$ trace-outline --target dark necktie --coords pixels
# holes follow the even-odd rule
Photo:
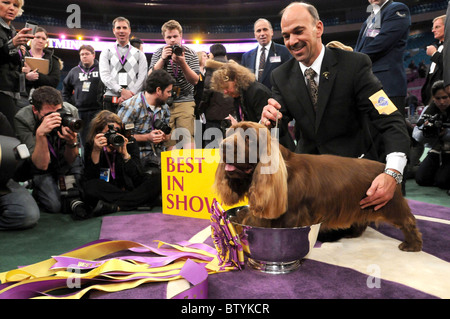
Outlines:
[[[314,107],[315,110],[316,108],[316,107],[318,96],[318,86],[314,79],[316,72],[311,68],[307,68],[309,69],[305,70],[305,76],[307,80],[307,85],[310,92],[310,93]]]
[[[265,56],[265,48],[264,45],[261,49],[260,59],[259,63],[258,76],[258,81],[261,82],[262,78],[262,76],[264,69],[266,61]]]

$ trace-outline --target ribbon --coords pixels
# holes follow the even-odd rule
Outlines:
[[[217,251],[217,256],[219,260],[218,269],[222,269],[224,270],[236,268],[237,269],[242,270],[244,265],[244,256],[242,243],[234,227],[226,217],[225,211],[218,202],[214,198],[211,208],[211,228],[213,241]]]
[[[23,299],[27,298],[40,299],[78,299],[91,290],[97,290],[107,292],[113,292],[133,288],[145,283],[177,280],[184,278],[191,284],[190,288],[172,297],[176,299],[181,298],[207,298],[207,275],[236,269],[236,267],[217,267],[218,261],[217,251],[208,245],[201,243],[192,243],[185,241],[174,244],[159,241],[156,248],[131,241],[115,240],[98,240],[61,255],[56,256],[44,261],[0,274],[0,299]],[[154,253],[161,257],[149,257],[131,254],[126,256],[97,260],[103,257],[121,251],[138,253]],[[69,289],[70,293],[63,295],[57,295],[62,288]]]

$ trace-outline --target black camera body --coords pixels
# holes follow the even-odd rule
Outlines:
[[[71,131],[76,132],[80,132],[83,126],[83,121],[80,119],[73,116],[71,112],[63,108],[56,111],[56,112],[60,114],[62,120],[61,122],[61,126],[65,126],[69,128]]]
[[[167,135],[171,133],[171,129],[170,126],[160,119],[156,119],[154,123],[154,128],[160,130]]]
[[[422,118],[422,119],[425,123],[422,128],[424,138],[433,138],[438,137],[440,132],[441,132],[442,128],[449,127],[450,127],[450,123],[444,123],[443,119],[441,115],[441,114],[438,113],[433,115],[428,114],[424,114]]]
[[[118,146],[119,147],[124,145],[125,141],[124,137],[123,136],[118,134],[118,132],[114,129],[114,125],[113,124],[109,124],[108,127],[109,128],[107,132],[104,133],[104,135],[107,140],[108,145]]]
[[[182,56],[184,51],[184,50],[181,45],[176,44],[171,47],[172,49],[172,53],[176,55],[177,56]]]

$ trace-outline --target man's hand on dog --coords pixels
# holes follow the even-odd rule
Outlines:
[[[278,116],[278,120],[282,118],[282,114],[278,111],[281,109],[281,106],[275,99],[271,98],[268,101],[268,103],[263,109],[261,116],[260,123],[264,125],[268,128],[270,129],[270,128],[274,127]]]
[[[393,198],[397,185],[397,184],[394,178],[384,173],[382,173],[375,178],[370,187],[366,193],[367,197],[366,197],[360,201],[361,209],[363,209],[371,206],[375,206],[374,210],[376,211],[384,206],[387,202]]]

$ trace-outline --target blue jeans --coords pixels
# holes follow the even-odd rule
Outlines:
[[[6,186],[10,192],[0,195],[0,230],[23,229],[33,227],[38,221],[40,217],[40,211],[38,206],[28,190],[23,187],[13,180],[9,180]]]

